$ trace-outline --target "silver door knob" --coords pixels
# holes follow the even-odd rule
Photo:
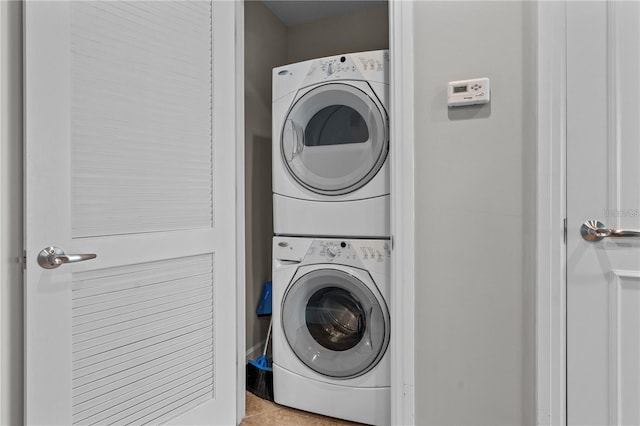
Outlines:
[[[49,269],[55,269],[63,264],[72,263],[93,259],[98,256],[95,254],[73,254],[67,255],[60,247],[48,247],[39,252],[37,259],[38,263],[42,268]]]
[[[628,230],[608,228],[601,222],[596,220],[588,220],[580,227],[580,232],[584,240],[591,242],[596,242],[608,237],[613,238],[640,238],[640,230]]]

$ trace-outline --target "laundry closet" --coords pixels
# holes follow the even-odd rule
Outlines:
[[[263,283],[272,279],[272,245],[274,233],[273,199],[277,198],[276,232],[280,235],[292,235],[349,236],[344,230],[357,228],[364,217],[377,216],[381,222],[360,232],[350,233],[357,238],[382,237],[382,241],[355,240],[353,245],[347,240],[342,241],[293,239],[278,242],[303,254],[316,249],[318,255],[330,249],[329,245],[342,246],[343,257],[357,259],[356,251],[391,252],[384,238],[388,238],[388,214],[378,213],[388,211],[388,167],[386,160],[388,148],[388,125],[386,107],[378,102],[380,98],[384,104],[388,95],[389,29],[388,5],[387,1],[250,1],[245,3],[245,170],[246,240],[246,332],[247,359],[254,359],[260,354],[268,334],[269,317],[258,318],[255,313]],[[334,78],[332,67],[343,69],[345,74],[353,73],[355,79],[364,78],[364,72],[380,82],[354,81],[353,96],[356,100],[354,105],[334,107],[317,104],[322,97],[332,99],[348,87],[343,84],[322,86],[317,90],[330,92],[309,97],[309,108],[300,100],[301,110],[339,108],[347,113],[328,112],[328,117],[320,118],[323,130],[327,121],[344,114],[345,124],[339,124],[337,129],[341,129],[356,117],[368,121],[360,124],[366,137],[356,140],[319,142],[340,145],[310,147],[306,138],[299,147],[301,159],[315,149],[322,157],[321,150],[346,152],[333,155],[344,160],[347,152],[351,152],[356,163],[345,163],[345,173],[355,176],[351,170],[369,168],[360,162],[370,153],[356,154],[361,150],[378,152],[370,156],[377,159],[377,165],[367,172],[380,182],[367,187],[378,189],[387,195],[382,197],[370,194],[370,189],[358,195],[358,185],[343,192],[357,191],[353,201],[319,203],[311,201],[305,203],[303,193],[281,193],[274,197],[272,184],[286,179],[277,174],[277,180],[272,181],[272,138],[281,139],[278,135],[274,136],[272,114],[286,112],[290,106],[272,104],[272,70],[279,66],[278,78],[299,80],[305,75],[309,81],[314,71],[306,69],[311,63],[292,69],[288,65],[335,55],[336,63],[328,65],[329,75]],[[386,338],[375,338],[378,348],[375,353],[356,362],[363,350],[356,344],[330,351],[329,358],[339,356],[354,364],[344,379],[352,378],[361,385],[375,387],[380,383],[361,375],[377,364],[385,353],[388,340],[388,314],[383,296],[379,294],[364,304],[373,303],[367,310],[368,314],[352,318],[360,325],[361,320],[385,322],[375,326],[376,332],[385,334]],[[278,285],[283,279],[274,279],[274,332],[280,333],[287,324],[280,324],[280,303],[286,306]],[[340,217],[353,216],[351,221],[338,230],[332,226],[343,221],[330,219],[327,226],[306,229],[307,224],[327,216]],[[353,279],[345,272],[345,295],[349,294],[352,286],[363,285],[362,296],[371,294],[367,286],[376,292],[376,283],[346,283]],[[283,404],[318,412],[315,406],[305,407],[306,398],[297,402],[298,395],[291,395],[292,401],[280,400]],[[375,401],[388,399],[387,391],[382,389],[376,399],[359,401],[365,405],[370,405]],[[356,99],[363,96],[358,84],[366,91],[372,83],[378,92],[365,95],[366,101]],[[371,341],[361,336],[357,338],[361,346],[371,349]],[[322,341],[321,337],[308,335],[309,345]],[[349,53],[372,51],[373,55],[348,56]],[[371,176],[356,176],[354,181],[367,182]],[[303,383],[290,383],[286,388],[304,388]],[[324,412],[335,417],[342,417],[341,411]],[[378,369],[387,370],[388,355]],[[353,408],[349,402],[344,418],[348,418]],[[291,362],[298,363],[296,356],[305,363],[304,357],[296,353]],[[302,164],[302,174],[315,175]],[[296,90],[291,91],[286,83],[279,83],[293,96]],[[324,205],[325,213],[313,209],[320,204]],[[315,74],[324,69],[325,65],[319,63]],[[278,170],[285,166],[277,161],[274,167]],[[335,361],[328,361],[329,371],[334,367]],[[290,312],[289,316],[298,317],[306,315]],[[373,418],[360,421],[380,423]],[[327,395],[334,393],[329,383]],[[367,281],[369,274],[365,270],[363,280]],[[376,310],[380,315],[370,315],[371,310]],[[294,127],[296,120],[286,119]],[[315,213],[301,220],[311,210]],[[280,354],[279,359],[284,361],[287,357]],[[373,259],[371,255],[365,255],[365,259]],[[377,115],[372,121],[373,109]],[[321,344],[317,350],[326,350]],[[374,378],[381,374],[371,372]],[[356,327],[362,332],[364,325]],[[326,297],[343,297],[338,294]],[[318,294],[326,291],[318,288]],[[278,92],[279,99],[285,94]],[[368,101],[379,105],[368,105]],[[331,287],[327,291],[338,291]],[[298,225],[292,225],[296,218]]]
[[[272,69],[284,65],[333,55],[387,49],[389,45],[388,5],[387,1],[245,1],[245,195],[246,217],[246,346],[248,359],[254,359],[260,354],[267,336],[269,318],[257,318],[256,309],[263,283],[271,279],[273,226],[272,181]]]

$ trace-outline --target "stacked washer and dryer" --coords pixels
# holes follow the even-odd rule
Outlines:
[[[388,160],[389,142],[388,104],[389,92],[389,54],[387,50],[330,56],[273,69],[273,183],[274,223],[273,260],[273,372],[275,401],[280,404],[329,416],[370,424],[390,424],[390,363],[389,359],[390,319],[388,304],[390,291],[389,168]]]

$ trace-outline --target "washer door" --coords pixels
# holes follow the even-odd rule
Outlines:
[[[281,154],[288,171],[302,186],[315,193],[326,195],[340,195],[352,192],[368,183],[376,174],[384,163],[388,152],[388,127],[386,115],[374,100],[363,91],[352,85],[340,83],[331,83],[314,88],[301,97],[291,108],[284,124],[281,140]]]
[[[384,354],[389,341],[389,318],[386,306],[379,293],[375,294],[360,280],[352,275],[337,269],[317,269],[300,276],[289,288],[282,303],[282,321],[285,337],[291,349],[302,362],[317,373],[334,378],[351,378],[364,374],[378,363]]]

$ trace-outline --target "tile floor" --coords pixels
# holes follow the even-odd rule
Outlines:
[[[246,392],[246,415],[240,426],[333,426],[360,425],[357,423],[349,422],[333,418],[323,416],[278,405],[272,402],[257,397],[249,392]]]

